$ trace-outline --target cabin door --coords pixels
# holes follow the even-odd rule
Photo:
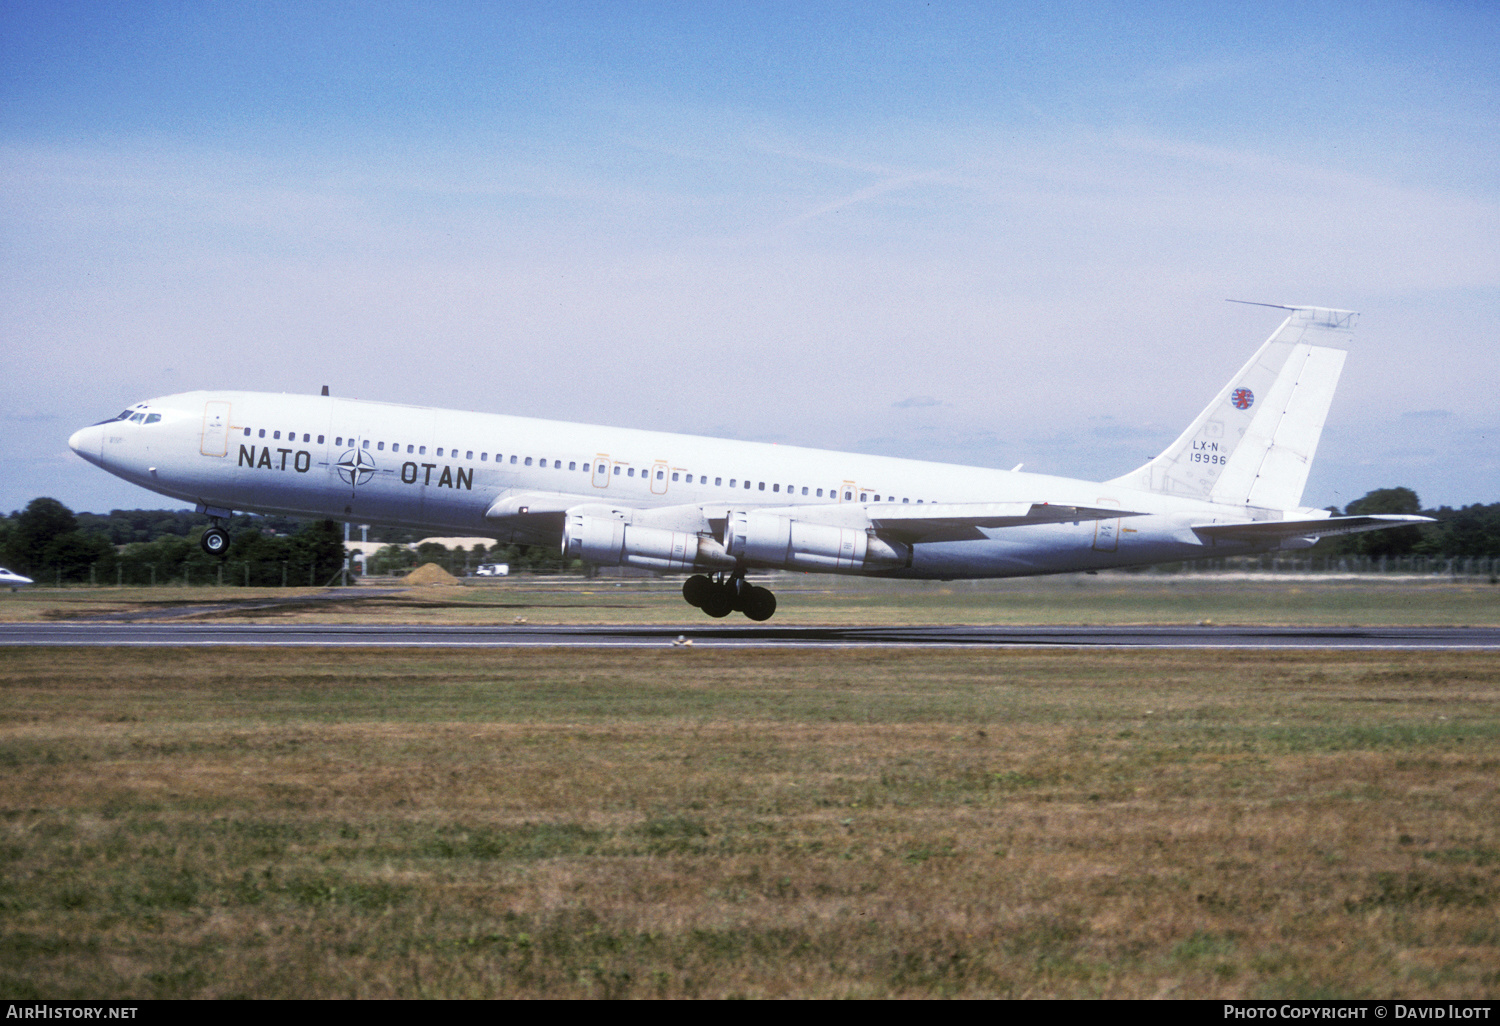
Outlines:
[[[223,401],[208,401],[205,406],[200,452],[207,456],[224,457],[227,453],[228,424],[230,411],[230,403]]]

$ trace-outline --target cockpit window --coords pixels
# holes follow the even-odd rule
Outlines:
[[[147,415],[145,422],[147,424],[158,423],[161,419],[161,415],[157,413],[152,413]]]
[[[129,419],[130,422],[139,423],[143,421],[145,417],[145,414],[139,412],[132,415]]]
[[[99,422],[91,426],[99,426],[120,421],[127,420],[131,415],[133,411],[130,409],[126,409],[116,416]]]

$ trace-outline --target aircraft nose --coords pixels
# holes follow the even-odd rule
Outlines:
[[[69,447],[82,458],[96,465],[102,466],[102,450],[103,428],[98,425],[78,429],[70,437],[68,441]]]

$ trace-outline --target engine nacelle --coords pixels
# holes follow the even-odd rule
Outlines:
[[[599,565],[625,565],[657,570],[678,571],[713,567],[730,568],[735,564],[716,541],[690,533],[634,526],[613,518],[571,513],[567,517],[561,546],[564,557],[577,558]]]
[[[753,511],[738,511],[729,514],[725,548],[730,556],[753,563],[790,569],[875,571],[906,566],[910,558],[910,548],[898,543],[892,544],[872,535],[866,528],[840,527],[804,522],[773,513]]]

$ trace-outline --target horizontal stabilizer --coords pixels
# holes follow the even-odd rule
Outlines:
[[[1304,537],[1310,538],[1344,535],[1396,527],[1435,522],[1431,517],[1389,514],[1383,515],[1350,516],[1297,520],[1259,521],[1244,523],[1196,525],[1191,529],[1205,537],[1247,542],[1268,542],[1280,539]]]

